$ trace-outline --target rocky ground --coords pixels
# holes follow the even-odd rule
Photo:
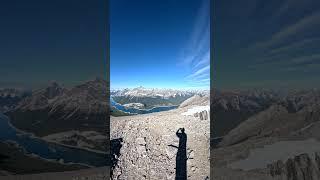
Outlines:
[[[210,164],[209,153],[210,123],[208,111],[204,111],[190,115],[182,115],[184,113],[198,105],[190,103],[174,110],[141,115],[118,117],[111,117],[111,139],[120,141],[115,158],[114,165],[112,169],[112,179],[122,180],[127,179],[174,179],[179,175],[186,175],[188,179],[200,180],[209,178]],[[185,129],[183,134],[181,130],[176,134],[180,127]],[[206,104],[209,105],[209,98],[207,98]]]

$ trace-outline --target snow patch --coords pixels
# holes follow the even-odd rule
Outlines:
[[[187,112],[182,113],[182,115],[186,115],[186,116],[190,115],[194,115],[195,113],[199,113],[203,111],[205,111],[209,112],[210,110],[210,106],[196,106],[194,107],[193,107],[187,110]]]
[[[306,139],[308,140],[296,141],[283,141],[277,142],[273,144],[264,146],[263,148],[258,148],[251,150],[249,156],[245,159],[234,162],[228,165],[230,167],[234,169],[242,169],[247,171],[254,169],[262,169],[267,167],[267,165],[277,161],[277,160],[281,160],[284,162],[290,158],[292,158],[297,155],[305,153],[309,155],[314,159],[314,153],[320,150],[320,142],[314,139]]]

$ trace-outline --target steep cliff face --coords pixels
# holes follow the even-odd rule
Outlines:
[[[112,179],[120,180],[125,179],[174,179],[177,177],[185,177],[198,180],[209,178],[209,169],[210,165],[209,160],[209,145],[210,131],[208,110],[188,115],[182,115],[194,107],[193,106],[185,107],[163,112],[132,116],[120,117],[111,117],[111,139],[121,139],[121,147],[115,161],[116,163],[112,170]]]

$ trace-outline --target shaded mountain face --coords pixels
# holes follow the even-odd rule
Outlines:
[[[315,120],[310,120],[315,117],[317,110],[320,106],[320,92],[315,90],[306,91],[292,92],[283,95],[278,95],[278,93],[273,91],[260,91],[252,92],[254,91],[236,92],[216,92],[211,98],[211,106],[213,114],[213,122],[216,136],[214,137],[230,134],[237,129],[241,129],[242,133],[245,127],[250,126],[254,123],[259,124],[261,127],[251,127],[258,132],[257,128],[262,128],[267,131],[267,126],[275,126],[281,122],[286,123],[295,121],[291,119],[305,118],[301,121],[308,123]],[[236,132],[234,136],[240,137]],[[271,123],[271,119],[274,120],[274,124]],[[261,124],[263,120],[266,124]],[[261,120],[260,124],[257,122]]]
[[[140,103],[144,105],[144,108],[149,109],[158,106],[168,106],[179,105],[184,101],[189,98],[197,94],[200,95],[208,95],[209,93],[208,91],[194,90],[184,90],[164,89],[148,88],[140,87],[136,87],[138,88],[129,89],[115,90],[111,91],[111,95],[114,101],[123,105],[125,104],[134,103]]]
[[[272,104],[276,102],[281,98],[276,92],[270,91],[218,91],[214,90],[211,95],[211,105],[213,121],[211,124],[214,130],[213,136],[218,137],[226,135],[229,131],[251,116],[255,114],[268,108]]]
[[[40,136],[71,130],[93,130],[105,133],[107,128],[106,127],[107,114],[109,111],[107,89],[108,91],[108,84],[105,80],[97,79],[74,87],[70,89],[63,88],[56,83],[52,83],[46,88],[32,92],[32,95],[21,101],[15,109],[7,113],[11,120],[12,124],[20,129],[28,131]]]
[[[311,107],[316,107],[320,106],[320,91],[318,90],[311,90],[309,91],[301,91],[289,93],[286,97],[281,103],[284,107],[286,107],[289,112],[294,113],[299,111],[307,107],[313,108]]]
[[[301,92],[289,94],[288,96],[272,105],[265,110],[249,118],[230,131],[224,138],[221,144],[225,146],[235,144],[246,140],[254,137],[256,138],[268,136],[277,136],[285,137],[300,136],[312,126],[315,127],[320,119],[320,91],[310,91],[308,92]],[[314,135],[309,137],[319,137],[320,134],[312,134]]]
[[[24,110],[33,110],[42,109],[49,106],[49,103],[56,98],[60,96],[65,92],[68,90],[58,85],[58,84],[54,82],[50,84],[49,85],[49,86],[43,89],[33,91],[31,95],[31,96],[25,98],[19,103],[15,109]]]

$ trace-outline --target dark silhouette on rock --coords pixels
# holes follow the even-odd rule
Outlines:
[[[179,128],[176,134],[179,139],[179,145],[177,154],[176,159],[176,180],[186,180],[187,178],[187,154],[186,150],[187,140],[187,136],[184,128]]]

